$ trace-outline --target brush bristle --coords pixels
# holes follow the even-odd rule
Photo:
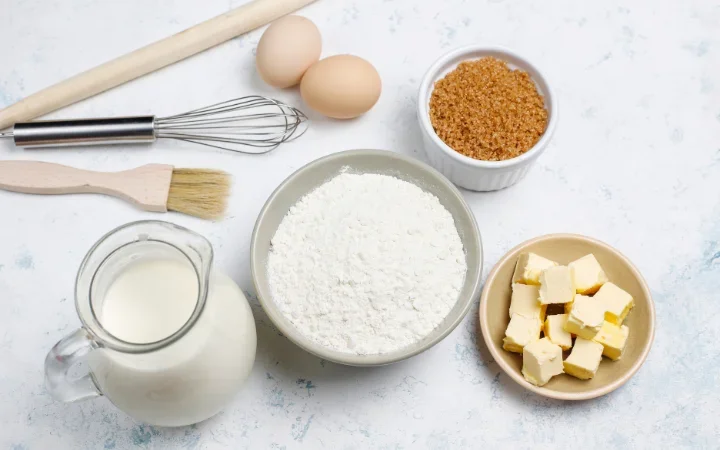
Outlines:
[[[174,169],[167,202],[167,209],[209,220],[219,219],[224,215],[230,190],[230,175],[222,171],[207,169]]]

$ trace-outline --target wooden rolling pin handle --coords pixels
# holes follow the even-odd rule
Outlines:
[[[28,121],[92,96],[174,63],[271,22],[280,17],[295,11],[311,3],[316,0],[256,0],[217,17],[208,20],[179,33],[108,62],[38,92],[0,111],[0,131],[18,122]]]

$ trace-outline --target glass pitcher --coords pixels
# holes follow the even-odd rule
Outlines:
[[[83,326],[57,343],[45,358],[45,385],[53,397],[66,403],[104,395],[118,408],[136,419],[157,426],[180,426],[200,422],[219,412],[233,397],[249,374],[255,359],[256,333],[252,312],[243,293],[229,277],[212,270],[213,252],[211,244],[203,237],[187,229],[163,221],[139,221],[119,227],[106,235],[92,247],[82,262],[76,279],[75,296],[76,309]],[[166,316],[171,318],[183,304],[171,301],[189,296],[194,302],[187,311],[189,315],[165,334],[145,339],[127,338],[140,331],[139,336],[154,336],[154,323],[169,325]],[[145,304],[132,297],[133,292],[141,296],[145,303],[147,294],[161,296],[172,303],[158,303],[152,314],[137,314]],[[90,372],[78,379],[70,376],[68,371],[79,363],[86,363]],[[156,277],[174,274],[164,286],[175,287],[172,293],[158,292]],[[103,309],[106,302],[113,305],[112,311]],[[171,271],[159,271],[157,264]],[[111,321],[116,331],[108,330]]]

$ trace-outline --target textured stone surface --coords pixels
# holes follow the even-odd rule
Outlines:
[[[614,245],[636,263],[651,286],[657,306],[657,336],[647,363],[627,385],[604,398],[582,403],[563,403],[531,395],[504,375],[478,342],[476,307],[449,337],[426,353],[394,366],[365,370],[337,366],[309,356],[280,336],[253,299],[260,347],[254,371],[244,389],[223,413],[194,427],[164,430],[133,422],[104,399],[69,405],[57,404],[44,391],[42,373],[43,356],[56,341],[80,325],[73,308],[73,281],[82,256],[101,235],[122,223],[158,215],[138,212],[120,201],[100,197],[44,198],[0,192],[0,449],[272,448],[385,448],[559,448],[575,442],[602,448],[712,448],[720,442],[720,336],[717,285],[720,269],[720,11],[712,1],[509,2],[505,1],[321,0],[302,12],[318,24],[324,39],[323,55],[352,52],[373,62],[383,78],[383,93],[377,106],[365,117],[345,123],[313,116],[313,126],[302,139],[265,156],[236,155],[166,142],[153,147],[22,152],[0,143],[2,159],[40,159],[100,170],[119,170],[150,162],[225,168],[236,176],[228,220],[215,224],[177,215],[159,216],[204,233],[216,247],[217,265],[251,293],[248,250],[253,222],[268,195],[292,171],[321,156],[349,148],[384,148],[424,158],[415,115],[415,95],[425,69],[443,52],[468,43],[500,44],[514,49],[542,67],[557,91],[561,115],[554,140],[526,179],[508,190],[487,194],[464,192],[480,223],[485,250],[485,275],[508,248],[526,239],[552,231],[588,234]],[[243,3],[235,0],[148,0],[63,2],[55,0],[4,0],[0,17],[0,106],[7,105],[50,84]],[[198,56],[53,115],[59,117],[155,113],[168,114],[244,94],[262,93],[301,105],[298,91],[277,91],[263,85],[255,71],[253,51],[261,34],[256,31]]]

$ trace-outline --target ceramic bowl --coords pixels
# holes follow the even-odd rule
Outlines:
[[[512,379],[524,387],[543,396],[566,400],[586,400],[604,395],[620,387],[636,373],[647,357],[653,341],[655,326],[655,314],[654,305],[647,285],[637,268],[622,254],[607,244],[584,236],[568,234],[552,234],[530,240],[515,247],[498,262],[489,275],[482,293],[479,314],[483,338],[494,360]],[[634,296],[635,305],[624,323],[630,330],[624,356],[617,362],[604,357],[594,378],[590,380],[581,380],[565,374],[554,377],[544,386],[538,387],[526,381],[521,373],[522,355],[503,350],[502,343],[505,331],[510,319],[508,310],[510,303],[512,276],[518,256],[523,252],[532,252],[564,265],[589,253],[594,254],[611,281]]]
[[[442,56],[428,69],[420,86],[417,104],[417,116],[419,121],[426,153],[431,164],[458,186],[475,191],[493,191],[511,186],[524,177],[547,146],[554,131],[558,118],[558,108],[555,96],[546,78],[536,66],[523,57],[510,50],[500,47],[492,47],[477,45],[470,45],[452,51]],[[464,61],[477,59],[488,56],[493,56],[508,62],[511,67],[526,71],[534,81],[540,93],[544,98],[549,117],[546,129],[540,140],[530,150],[515,158],[503,161],[482,161],[465,156],[454,150],[442,141],[435,132],[430,121],[429,110],[429,103],[435,82],[456,68],[458,64]]]
[[[399,361],[423,352],[443,339],[459,324],[479,295],[483,256],[481,238],[474,216],[457,188],[436,170],[417,160],[394,152],[374,150],[354,150],[336,153],[319,159],[299,169],[285,180],[270,196],[258,217],[251,240],[251,270],[259,300],[268,316],[278,329],[293,342],[305,350],[323,359],[342,364],[357,366],[379,366]],[[342,170],[348,170],[352,173],[375,173],[391,175],[412,183],[435,195],[453,217],[464,247],[468,267],[464,285],[454,307],[439,326],[427,337],[411,346],[390,353],[374,355],[356,355],[328,349],[303,336],[281,312],[272,297],[266,271],[270,242],[283,218],[293,204],[309,192],[339,174]]]

